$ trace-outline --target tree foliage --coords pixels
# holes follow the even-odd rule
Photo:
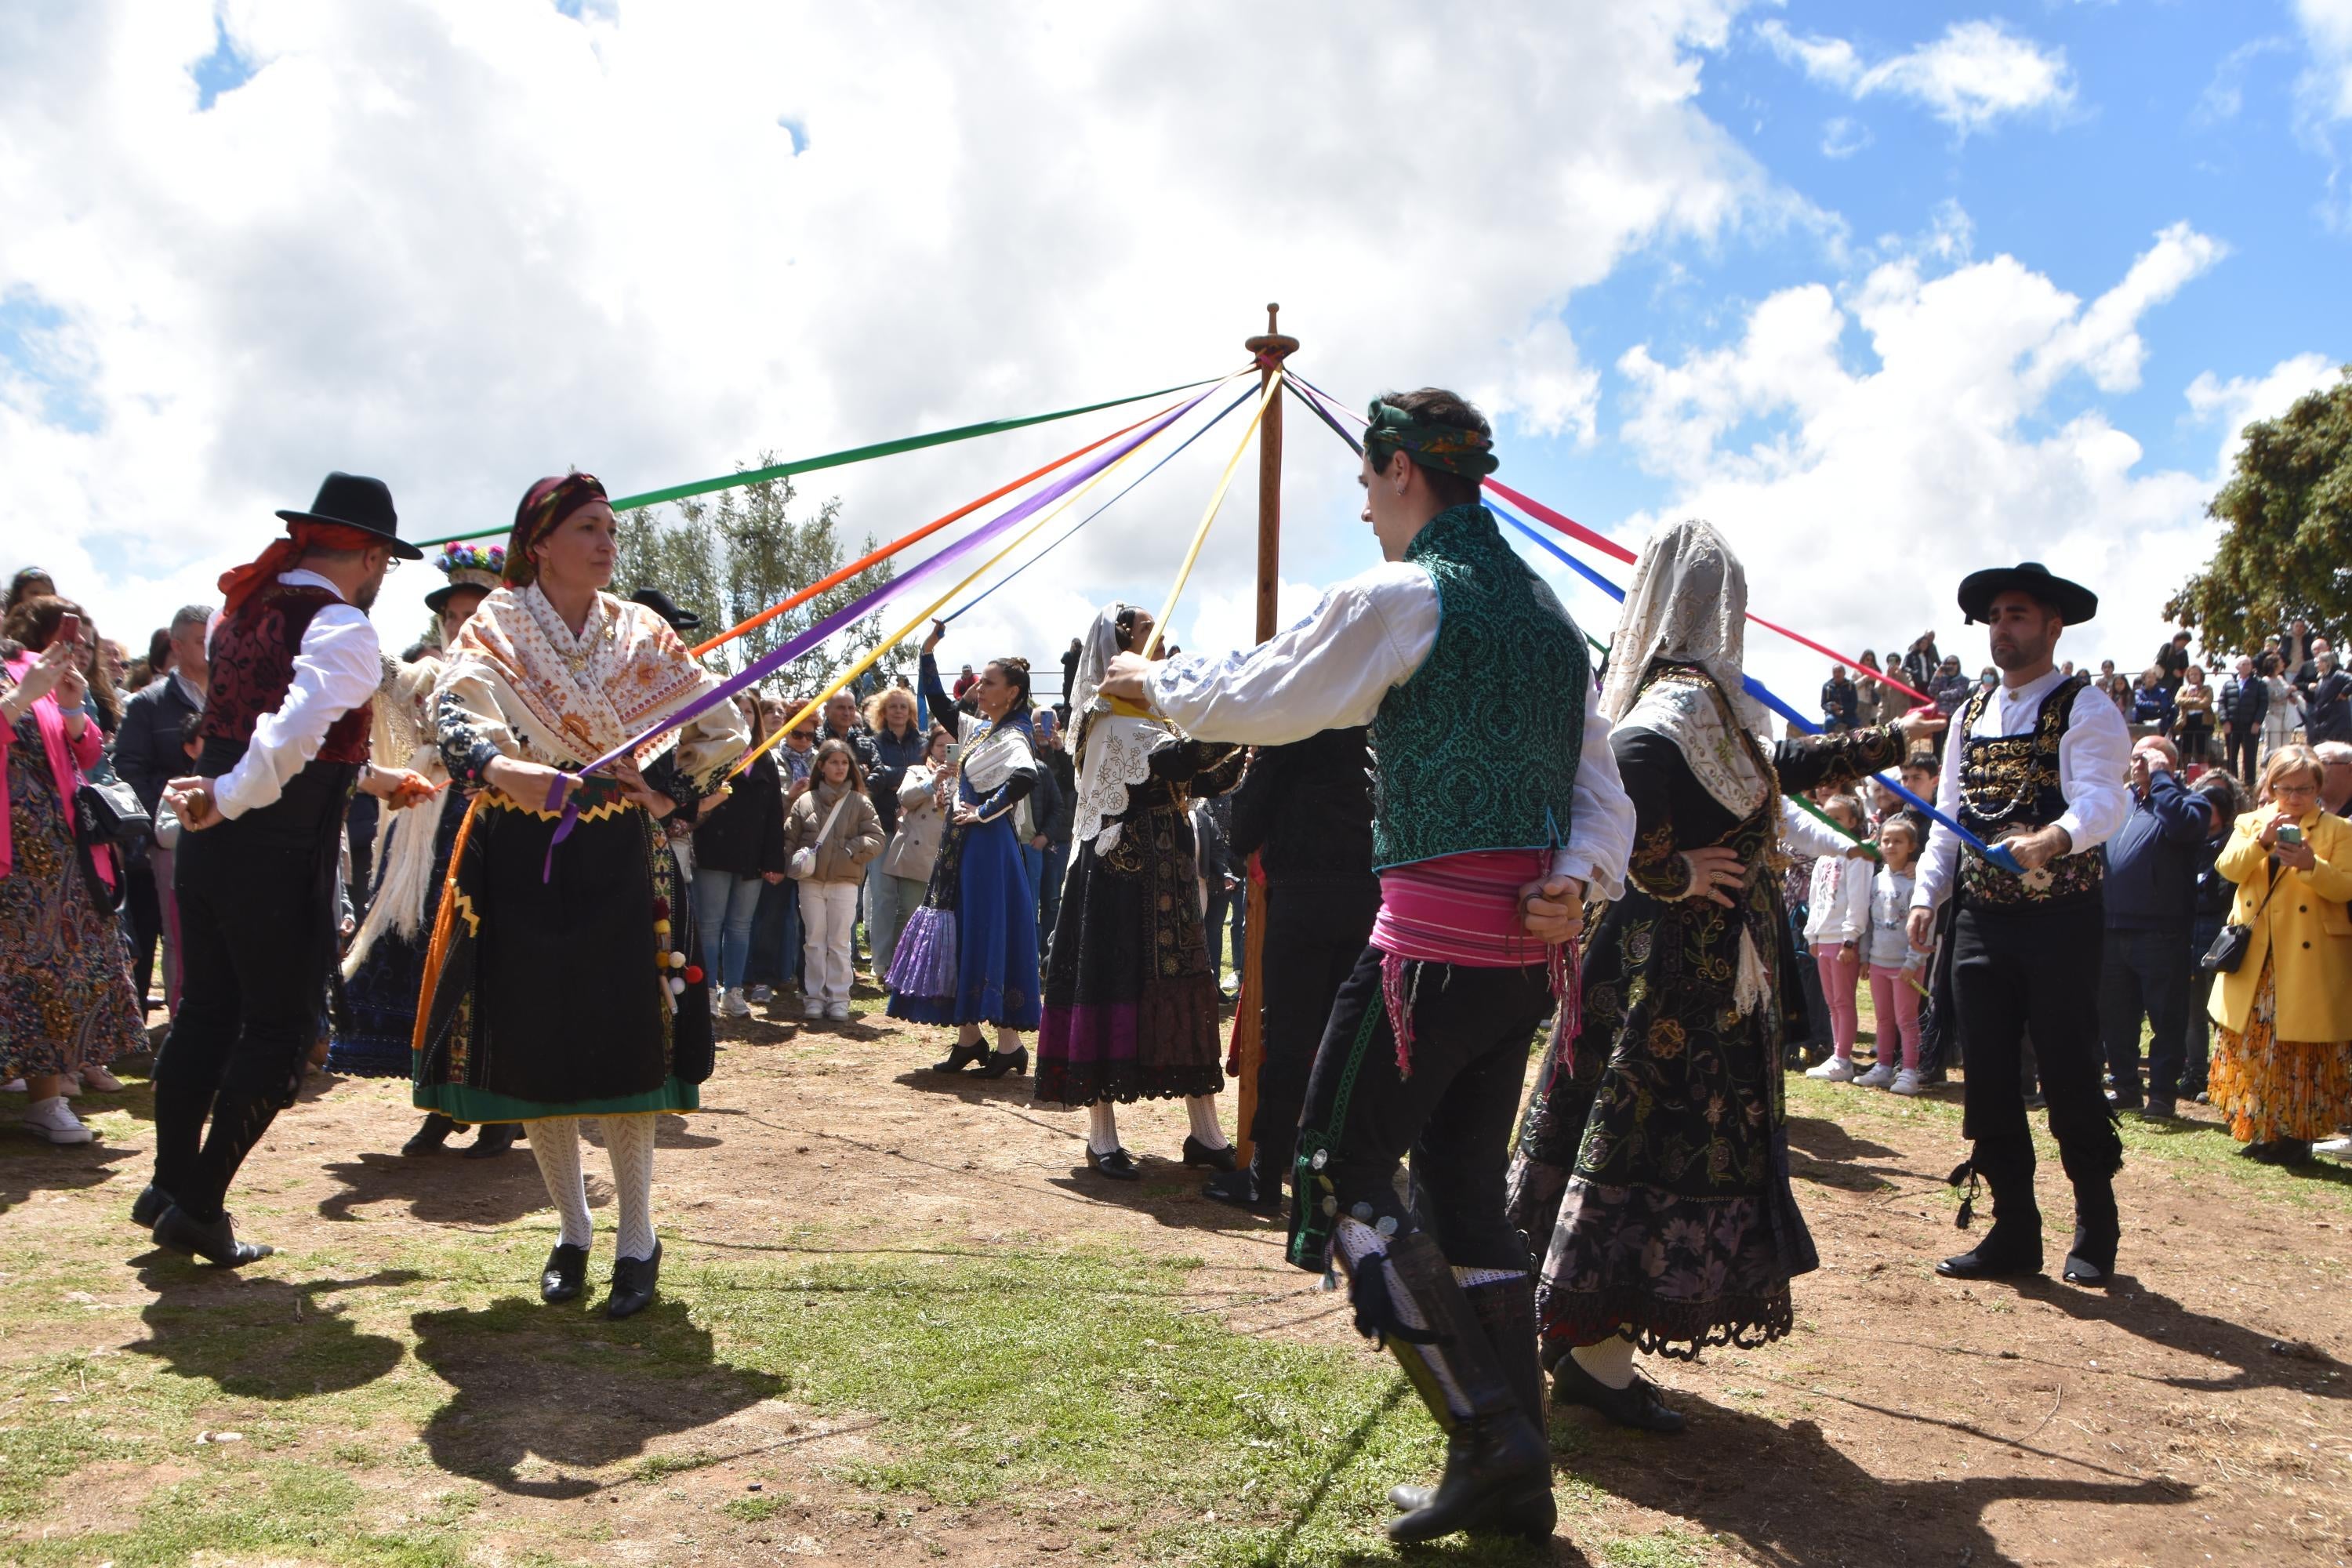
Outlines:
[[[625,594],[647,586],[661,588],[680,606],[701,616],[703,638],[730,627],[845,565],[850,557],[838,535],[840,502],[835,498],[796,518],[793,510],[797,494],[788,479],[778,479],[677,502],[673,508],[641,509],[621,515],[614,591]],[[893,567],[887,560],[715,651],[705,661],[730,673],[763,657],[861,595],[893,579]],[[881,615],[862,617],[764,682],[766,689],[785,696],[811,696],[878,645],[885,634]],[[903,651],[894,648],[872,668],[870,678],[887,681],[903,669]],[[856,553],[870,552],[877,542],[869,535]],[[758,466],[769,466],[776,459],[763,453]]]
[[[2265,637],[2302,616],[2320,634],[2341,634],[2352,622],[2352,366],[2347,366],[2334,386],[2301,397],[2282,417],[2249,424],[2233,472],[2209,506],[2209,514],[2228,525],[2212,561],[2181,587],[2166,606],[2166,615],[2199,630],[2206,651],[2258,651]]]

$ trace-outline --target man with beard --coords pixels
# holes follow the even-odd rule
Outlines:
[[[2126,782],[2132,742],[2120,712],[2087,677],[2061,675],[2053,656],[2062,632],[2094,617],[2097,596],[2032,562],[1964,578],[1958,601],[1971,621],[1986,621],[2000,686],[1979,688],[1960,709],[1946,748],[1938,798],[1972,834],[2013,857],[2016,871],[1963,849],[1958,835],[1938,822],[1919,868],[1908,926],[1913,946],[1927,949],[1939,901],[1957,898],[1951,971],[1967,1061],[1965,1132],[1974,1150],[1955,1178],[1990,1186],[1995,1224],[1975,1248],[1937,1265],[1943,1276],[1972,1279],[2035,1274],[2042,1268],[2042,1225],[2032,1185],[2035,1158],[2021,1086],[2020,1058],[2029,1035],[2035,1049],[2053,1134],[2075,1195],[2076,1230],[2063,1266],[2068,1282],[2103,1285],[2113,1270],[2120,1227],[2112,1184],[2123,1150],[2102,1089],[2098,1008],[2105,922],[2100,846],[2126,822],[2132,805]]]

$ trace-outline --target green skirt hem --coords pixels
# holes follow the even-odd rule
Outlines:
[[[438,1111],[454,1121],[469,1123],[527,1121],[564,1117],[590,1117],[689,1111],[699,1109],[698,1087],[672,1076],[655,1089],[634,1095],[573,1102],[542,1102],[457,1085],[442,1084],[414,1087],[413,1102],[416,1109]]]

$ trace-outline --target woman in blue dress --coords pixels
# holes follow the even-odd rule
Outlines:
[[[969,693],[979,713],[963,713],[941,686],[933,653],[944,629],[937,621],[921,651],[919,687],[932,718],[957,738],[957,796],[922,906],[907,920],[887,977],[889,1016],[960,1026],[958,1043],[936,1069],[953,1073],[980,1062],[981,1077],[994,1078],[1027,1070],[1029,1054],[1018,1037],[1037,1027],[1042,1015],[1034,896],[1013,835],[1012,809],[1034,785],[1039,769],[1033,747],[1029,669],[1024,658],[991,660]],[[982,1042],[982,1026],[994,1025],[999,1038],[993,1051]]]

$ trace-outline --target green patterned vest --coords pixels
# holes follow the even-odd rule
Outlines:
[[[1450,507],[1430,521],[1407,548],[1405,558],[1430,572],[1440,601],[1439,630],[1428,658],[1408,679],[1387,694],[1370,729],[1375,762],[1374,864],[1377,870],[1471,851],[1558,847],[1567,843],[1591,676],[1585,638],[1550,589],[1510,548],[1482,505]]]

